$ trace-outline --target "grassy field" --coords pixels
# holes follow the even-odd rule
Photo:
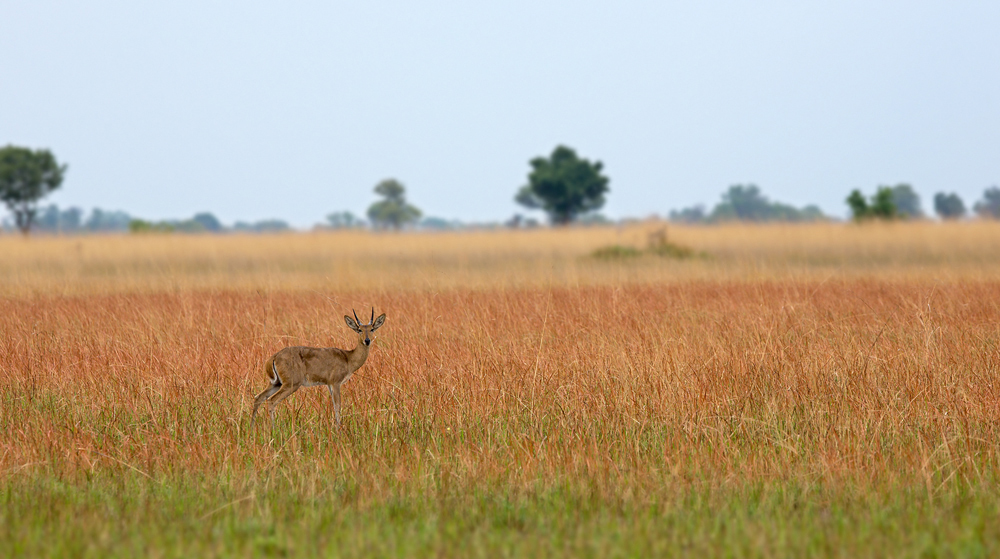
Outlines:
[[[621,228],[394,235],[339,233],[262,236],[160,236],[0,239],[0,552],[4,556],[367,556],[778,557],[995,556],[1000,550],[1000,223],[671,227],[667,237],[696,254],[680,260],[644,252],[659,223]],[[344,388],[344,424],[337,429],[326,390],[305,388],[249,431],[249,402],[265,385],[261,364],[286,345],[354,347],[341,315],[371,308],[389,315],[367,363]],[[613,245],[639,249],[636,256],[595,258],[594,250]]]

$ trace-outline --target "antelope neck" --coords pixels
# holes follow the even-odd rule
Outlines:
[[[359,339],[356,347],[348,353],[348,363],[355,369],[359,368],[365,361],[369,352],[370,346],[366,346],[360,338]]]

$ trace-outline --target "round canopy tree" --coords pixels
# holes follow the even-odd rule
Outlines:
[[[599,209],[603,206],[608,188],[609,179],[601,173],[603,166],[601,162],[591,162],[578,156],[574,150],[565,146],[557,146],[548,158],[540,157],[530,160],[532,170],[529,174],[529,183],[521,188],[515,197],[515,201],[531,209],[541,209],[548,213],[552,223],[559,225],[568,224],[582,214]]]
[[[61,185],[67,165],[60,166],[49,150],[37,150],[9,145],[0,149],[0,198],[14,215],[17,226],[24,235],[28,234],[37,212],[38,201]]]
[[[405,199],[405,187],[398,181],[394,179],[387,179],[382,181],[375,187],[374,192],[385,199],[370,205],[367,214],[372,223],[377,227],[399,229],[406,225],[416,222],[421,217],[421,210],[407,203]]]
[[[975,203],[974,207],[974,211],[982,217],[992,219],[1000,219],[1000,187],[993,186],[985,189],[981,200]]]
[[[934,197],[934,205],[936,213],[944,220],[954,220],[962,218],[966,213],[966,208],[964,203],[957,193],[946,194],[943,192],[938,192]]]

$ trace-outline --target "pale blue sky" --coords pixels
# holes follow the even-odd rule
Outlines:
[[[770,198],[799,205],[815,203],[836,216],[847,213],[843,200],[851,189],[905,181],[914,184],[929,211],[934,191],[957,191],[969,206],[989,186],[1000,182],[1000,1],[679,2],[655,1],[355,2],[64,2],[15,0],[0,7],[0,144],[46,147],[71,166],[63,189],[50,199],[60,205],[120,209],[145,218],[182,218],[207,209],[226,222],[276,217],[305,228],[335,210],[362,213],[374,199],[371,189],[381,178],[396,177],[407,186],[410,200],[430,215],[467,220],[502,220],[521,210],[512,198],[526,179],[529,159],[563,143],[604,162],[612,187],[604,213],[612,217],[649,215],[697,203],[713,205],[729,184],[755,182]]]

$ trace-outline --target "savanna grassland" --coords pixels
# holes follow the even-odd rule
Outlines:
[[[429,234],[314,233],[265,236],[148,236],[0,239],[0,555],[97,557],[114,556],[558,556],[588,557],[711,556],[772,557],[998,556],[1000,544],[1000,223],[670,227],[669,241],[693,250],[686,259],[647,249],[659,226]],[[287,344],[351,347],[357,342],[341,318],[353,308],[366,318],[372,308],[389,316],[365,366],[344,386],[343,423],[338,430],[326,390],[304,388],[249,430],[250,400],[266,385],[261,363]],[[594,250],[612,245],[633,248],[616,258],[592,257]]]

